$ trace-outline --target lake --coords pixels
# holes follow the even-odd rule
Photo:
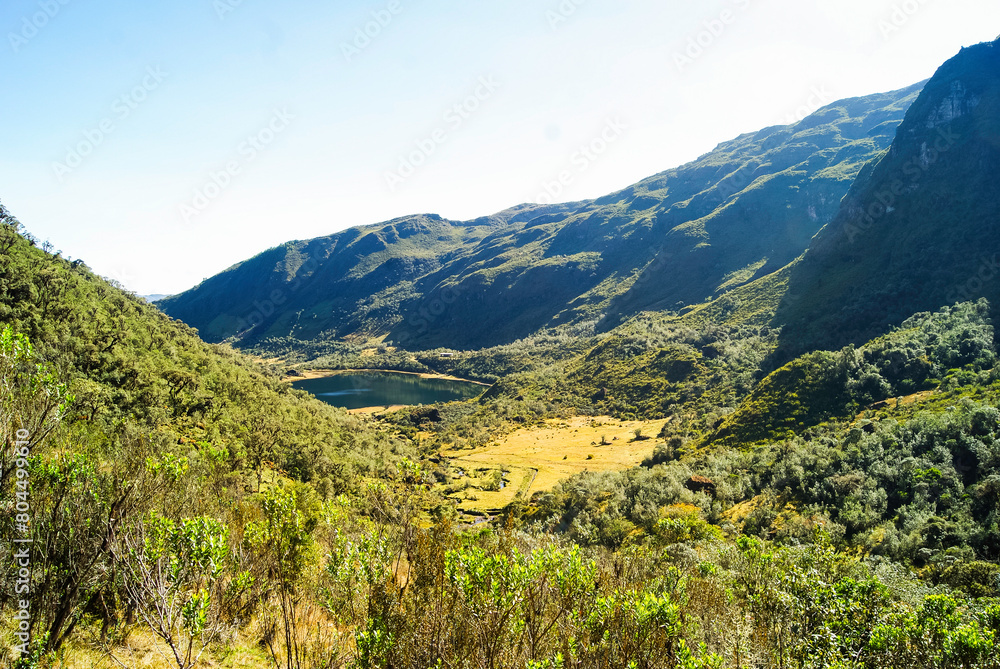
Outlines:
[[[473,398],[485,391],[488,387],[469,382],[434,378],[423,378],[418,375],[388,372],[348,372],[321,378],[296,381],[292,383],[292,387],[312,393],[319,399],[335,406],[351,409],[380,406],[429,404]]]

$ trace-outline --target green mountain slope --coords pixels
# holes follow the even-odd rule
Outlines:
[[[149,586],[149,572],[124,566],[123,558],[150,546],[149,537],[173,535],[166,543],[189,546],[186,556],[210,533],[214,543],[213,564],[221,564],[242,551],[229,551],[223,523],[238,517],[240,526],[260,512],[260,491],[284,490],[304,508],[317,508],[322,498],[356,490],[363,476],[381,474],[415,450],[379,428],[281,383],[257,362],[224,346],[206,344],[187,326],[168,317],[142,299],[94,275],[82,261],[65,259],[24,232],[18,221],[0,205],[0,460],[0,580],[0,662],[5,666],[44,666],[41,655],[52,657],[73,643],[91,615],[103,619],[101,637],[131,615],[112,602],[155,602],[154,606],[172,606],[169,587]],[[30,611],[16,624],[28,654],[19,660],[10,635],[14,609],[27,610],[14,596],[31,597]],[[169,578],[175,579],[189,567],[173,560]],[[244,605],[256,597],[243,588],[237,596]],[[243,580],[244,585],[260,582],[257,575]],[[103,664],[83,659],[81,667]]]
[[[581,666],[683,666],[998,667],[1000,657],[1000,361],[988,300],[961,301],[992,290],[998,103],[996,46],[983,45],[946,64],[894,129],[917,90],[838,103],[797,125],[740,137],[700,160],[591,203],[520,207],[467,223],[420,215],[269,250],[168,301],[168,309],[218,337],[277,348],[307,341],[334,361],[345,352],[367,360],[397,359],[498,381],[477,400],[355,417],[281,384],[262,365],[222,344],[206,344],[187,326],[32,239],[0,205],[0,507],[0,664],[14,666],[468,666]],[[607,427],[605,416],[657,419],[655,436],[638,423],[628,447],[648,449],[643,465],[622,471],[583,471],[551,487],[511,487],[507,462],[486,477],[472,459],[528,425],[564,433],[566,450],[577,432]],[[457,515],[454,493],[475,502],[503,487],[519,490],[499,517],[468,525]],[[465,348],[522,334],[530,337],[484,350],[408,352],[370,346],[369,338],[385,336],[414,348],[444,343]],[[627,444],[593,440],[583,463]],[[519,457],[552,457],[522,441]],[[889,190],[880,216],[865,205]],[[803,254],[809,230],[832,218]],[[908,316],[914,304],[949,305]],[[845,341],[865,342],[824,351],[816,347]],[[893,191],[896,172],[912,178]],[[29,653],[18,663],[15,638]]]
[[[738,137],[690,164],[665,172],[597,200],[553,206],[526,205],[470,222],[450,221],[431,215],[409,217],[271,249],[156,305],[194,327],[210,342],[235,337],[238,345],[258,345],[273,339],[283,344],[358,336],[382,337],[412,350],[442,346],[466,349],[510,342],[545,327],[599,321],[606,330],[641,310],[670,308],[699,303],[786,265],[806,248],[812,236],[832,218],[860,167],[888,147],[896,127],[919,90],[919,85],[899,91],[833,103],[794,125],[774,127]]]
[[[817,348],[838,348],[848,342],[860,343],[887,330],[915,312],[933,310],[958,301],[987,297],[993,305],[1000,303],[1000,182],[1000,41],[965,49],[939,69],[906,114],[890,150],[877,162],[863,169],[834,220],[818,234],[809,251],[791,272],[789,291],[775,321],[785,326],[785,349],[792,354]]]
[[[934,389],[947,388],[959,379],[976,382],[978,373],[991,369],[996,362],[993,327],[989,323],[987,301],[946,307],[935,313],[919,313],[906,320],[898,330],[858,347],[848,346],[838,352],[814,351],[799,357],[764,378],[734,412],[706,439],[706,443],[739,447],[788,439],[824,421],[849,419],[866,407],[884,404],[888,398],[895,407],[899,398]]]
[[[93,274],[81,261],[71,261],[41,248],[0,204],[0,328],[7,327],[31,340],[37,360],[46,362],[75,397],[66,421],[94,442],[117,441],[124,434],[143,434],[155,452],[185,456],[210,447],[220,459],[218,465],[232,477],[228,489],[234,495],[267,465],[328,488],[346,486],[351,469],[376,464],[361,453],[380,449],[388,442],[345,413],[269,377],[260,364],[226,346],[205,344],[190,327],[170,318],[145,301]]]

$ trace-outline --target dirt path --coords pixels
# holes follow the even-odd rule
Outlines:
[[[524,498],[530,498],[531,487],[534,483],[534,482],[537,477],[538,473],[538,469],[533,469],[532,477],[527,486],[524,493]]]

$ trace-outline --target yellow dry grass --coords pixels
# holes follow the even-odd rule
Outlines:
[[[381,406],[366,407],[348,410],[348,414],[361,414],[370,415],[378,413],[395,411],[406,408],[406,405],[392,405],[388,407]]]
[[[593,471],[621,470],[637,465],[652,454],[656,437],[666,421],[621,421],[608,417],[576,417],[568,420],[549,420],[544,428],[527,428],[516,431],[498,443],[472,451],[443,451],[441,455],[451,460],[453,466],[460,467],[470,474],[475,474],[477,470],[502,470],[508,472],[506,488],[498,491],[468,489],[454,496],[460,499],[459,507],[463,510],[485,511],[503,508],[519,495],[526,500],[535,492],[550,490],[559,481],[586,470]],[[635,440],[635,429],[641,429],[645,439]],[[601,444],[602,438],[606,436],[607,444]]]
[[[64,648],[52,666],[61,669],[108,669],[126,667],[130,669],[176,669],[177,665],[168,646],[145,625],[139,623],[131,627],[124,642],[112,645],[99,644],[92,630],[86,630]],[[256,641],[260,637],[259,620],[254,620],[239,634],[217,640],[206,649],[195,666],[199,669],[253,669],[274,665],[267,650]],[[322,648],[324,653],[336,650],[344,651],[352,636],[351,630],[338,628],[317,607],[308,607],[299,612],[299,644],[302,649]],[[280,631],[274,641],[276,654],[283,658],[284,648]],[[321,630],[323,635],[321,639],[315,635]]]
[[[901,397],[901,402],[896,398],[890,398],[875,404],[883,404],[881,409],[886,410],[921,403],[931,398],[939,392],[938,390],[928,390]],[[873,410],[874,405],[864,409],[855,417],[855,421],[865,418],[866,412]]]
[[[772,501],[763,495],[758,495],[750,499],[743,501],[733,505],[730,509],[726,510],[722,515],[723,518],[734,523],[740,524],[744,522],[754,511]]]
[[[110,648],[77,640],[64,649],[63,655],[53,666],[68,669],[100,669],[116,667],[127,667],[131,669],[169,669],[178,667],[168,646],[148,629],[141,625],[137,625],[130,632],[125,643]],[[260,666],[268,659],[254,650],[239,649],[233,648],[222,663],[209,651],[205,651],[197,667],[220,667],[247,668]]]

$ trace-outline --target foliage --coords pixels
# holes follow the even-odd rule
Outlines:
[[[590,203],[522,206],[466,224],[423,215],[270,250],[164,304],[208,334],[286,361],[269,368],[222,345],[205,345],[193,330],[32,239],[6,210],[0,210],[0,426],[4,438],[0,482],[0,635],[31,642],[2,658],[8,664],[55,666],[82,656],[121,664],[130,633],[146,627],[174,666],[235,665],[234,650],[281,669],[352,667],[462,668],[980,667],[998,667],[1000,524],[1000,375],[988,302],[965,302],[908,317],[923,290],[890,258],[889,286],[852,281],[881,257],[855,249],[825,284],[815,268],[846,249],[823,239],[790,266],[824,222],[833,218],[854,174],[848,207],[884,177],[911,136],[900,132],[893,152],[883,153],[917,88],[832,105],[799,123],[736,138],[691,164]],[[624,418],[660,418],[661,434],[633,433],[652,453],[642,468],[579,474],[474,526],[456,526],[454,509],[433,484],[447,478],[444,449],[476,448],[558,417],[609,414]],[[283,385],[275,373],[301,364],[446,371],[495,383],[478,401],[412,408],[384,417],[353,417]],[[946,159],[942,173],[992,193],[968,164],[993,165],[994,150],[970,139],[974,160]],[[789,347],[790,337],[860,313],[858,328],[831,329],[835,352]],[[855,292],[814,324],[795,320],[847,286]],[[935,245],[917,251],[903,239],[904,256],[923,263]],[[31,595],[30,621],[20,617],[22,586]],[[989,76],[978,72],[969,85],[987,90]],[[925,92],[911,114],[933,110]],[[894,300],[858,306],[883,293]],[[941,193],[947,179],[921,191]],[[993,62],[978,48],[970,59]]]
[[[958,368],[970,377],[992,367],[996,361],[993,328],[988,319],[989,305],[984,300],[977,303],[962,303],[931,313],[916,314],[902,323],[899,329],[859,348],[848,346],[837,353],[818,351],[804,355],[775,371],[762,381],[715,433],[705,439],[732,446],[752,444],[789,438],[825,421],[846,418],[879,401],[940,386],[951,379]]]
[[[188,669],[196,665],[208,644],[219,631],[217,614],[220,579],[226,566],[228,549],[227,528],[213,517],[183,518],[177,522],[153,512],[122,534],[116,558],[123,571],[123,588],[145,622],[169,647],[179,669]]]

